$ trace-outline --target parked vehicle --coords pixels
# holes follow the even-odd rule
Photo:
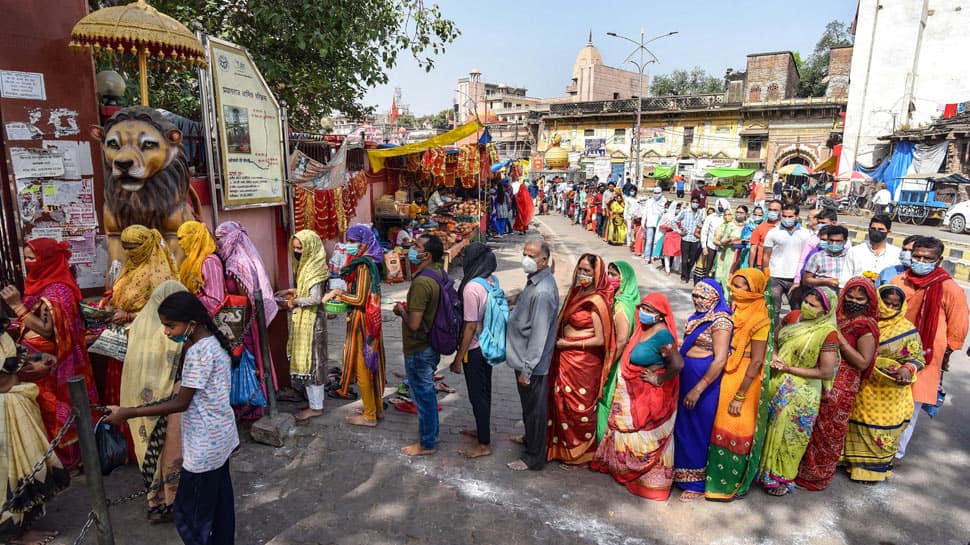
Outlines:
[[[894,213],[894,218],[899,221],[922,225],[928,221],[938,221],[945,222],[945,217],[959,192],[958,188],[963,184],[970,183],[970,179],[958,174],[911,174],[900,178],[899,199],[895,204]],[[945,200],[938,199],[938,193],[951,195]],[[968,215],[962,215],[965,227]]]
[[[942,222],[952,233],[963,233],[967,231],[968,223],[968,219],[970,219],[970,201],[964,201],[953,205],[947,210],[943,217]]]

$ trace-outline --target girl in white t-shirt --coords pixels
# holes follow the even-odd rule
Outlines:
[[[173,341],[187,344],[181,375],[181,387],[175,397],[155,405],[140,407],[111,407],[106,423],[118,425],[131,418],[168,415],[182,412],[183,465],[174,506],[175,525],[185,545],[231,545],[234,541],[234,502],[228,462],[229,456],[239,443],[233,410],[230,403],[231,370],[230,343],[213,322],[206,309],[195,295],[188,292],[177,292],[166,298],[159,306],[158,313],[165,335]]]

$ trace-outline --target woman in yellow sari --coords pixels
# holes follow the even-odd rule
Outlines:
[[[625,203],[620,189],[617,189],[612,199],[608,204],[609,216],[606,226],[605,238],[608,243],[612,245],[626,245],[627,227],[624,217]]]
[[[157,311],[159,306],[169,295],[188,290],[180,283],[172,279],[160,283],[129,328],[129,343],[122,374],[120,398],[123,406],[134,407],[166,400],[176,394],[178,389],[176,378],[182,346],[167,337]],[[165,522],[172,519],[172,507],[178,487],[178,474],[181,468],[181,413],[174,413],[169,416],[133,418],[128,421],[134,447],[134,452],[148,495],[148,517],[150,522]]]
[[[732,350],[722,376],[717,411],[715,417],[708,456],[705,489],[705,496],[707,500],[728,501],[746,495],[754,478],[763,445],[767,422],[767,389],[763,387],[768,377],[768,366],[763,365],[768,357],[771,320],[765,298],[767,279],[759,269],[748,268],[740,270],[730,277],[729,287],[732,294],[735,327],[732,342]]]
[[[905,296],[901,289],[893,285],[883,285],[878,291],[880,341],[874,367],[869,375],[863,379],[849,422],[842,459],[848,463],[851,480],[872,484],[887,479],[892,473],[892,462],[899,446],[899,440],[911,417],[913,402],[911,385],[925,364],[922,342],[915,326],[905,318],[907,310]]]

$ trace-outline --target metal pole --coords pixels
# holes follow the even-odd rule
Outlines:
[[[87,389],[84,378],[80,376],[75,376],[68,379],[69,392],[73,408],[77,415],[76,422],[78,440],[85,471],[85,479],[91,496],[92,510],[96,517],[95,524],[98,545],[114,545],[114,538],[113,533],[94,432],[91,420],[91,412]]]
[[[253,295],[253,300],[255,307],[255,316],[259,338],[259,348],[263,364],[263,379],[267,393],[268,412],[268,416],[273,417],[277,411],[277,394],[273,377],[275,373],[272,363],[268,341],[268,334],[265,320],[263,296],[261,290],[256,289]]]

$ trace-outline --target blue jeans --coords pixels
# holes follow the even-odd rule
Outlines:
[[[419,352],[404,355],[406,376],[408,381],[410,394],[418,412],[420,444],[423,449],[436,449],[439,427],[437,399],[433,376],[440,361],[440,355],[430,347]]]

